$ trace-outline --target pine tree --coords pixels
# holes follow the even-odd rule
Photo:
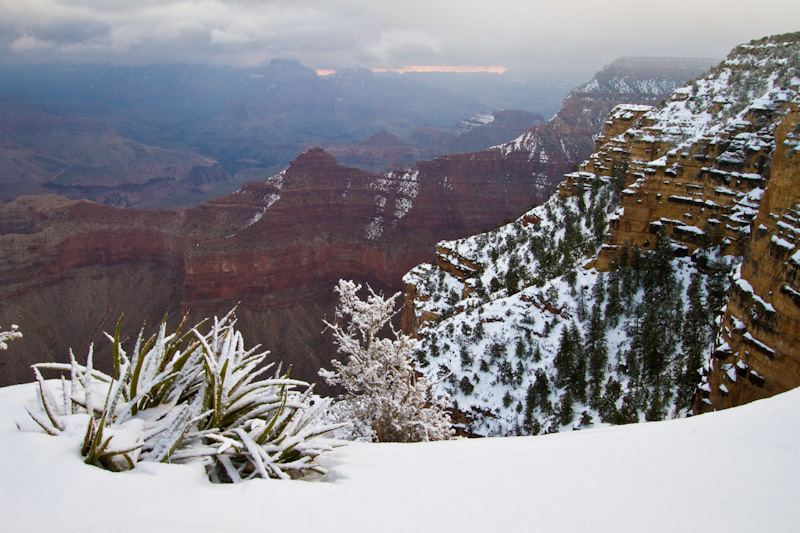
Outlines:
[[[589,387],[589,394],[591,405],[596,406],[600,398],[603,383],[605,380],[605,369],[608,355],[607,351],[606,334],[606,328],[603,319],[600,303],[596,303],[593,307],[591,316],[587,326],[585,348],[588,361]]]
[[[602,422],[616,424],[619,418],[619,414],[616,405],[616,403],[622,395],[621,384],[611,376],[606,384],[604,393],[599,403],[598,412]]]
[[[583,342],[583,338],[577,325],[574,321],[570,327],[570,336],[572,339],[574,353],[572,358],[573,364],[570,374],[568,388],[572,393],[575,400],[582,402],[586,402],[586,391],[587,383],[586,379],[587,369],[587,359]]]
[[[566,425],[572,423],[574,416],[573,400],[571,392],[568,389],[562,396],[559,406],[558,419],[560,425]]]
[[[575,348],[572,336],[568,327],[565,325],[562,329],[560,340],[559,347],[553,362],[556,373],[555,380],[556,385],[560,387],[566,386],[569,382],[574,364]]]
[[[614,269],[608,274],[607,293],[607,301],[605,309],[605,320],[609,328],[615,328],[619,323],[619,319],[623,312],[623,308],[620,294],[619,273],[619,269]]]
[[[523,340],[522,339],[518,339],[516,344],[515,353],[515,354],[518,359],[522,359],[526,358],[526,346]]]
[[[707,318],[709,325],[713,326],[713,320],[721,311],[727,299],[729,282],[728,278],[730,270],[729,266],[724,260],[715,259],[709,263],[708,268],[709,273],[706,279],[706,289],[707,295],[706,304]]]
[[[601,272],[597,277],[595,283],[592,288],[592,294],[591,292],[592,299],[595,305],[601,305],[605,302],[606,294],[606,281],[605,283],[606,276]]]
[[[692,395],[700,380],[699,370],[702,364],[704,353],[710,343],[710,325],[708,319],[707,307],[703,297],[703,283],[701,274],[695,270],[691,276],[687,293],[688,305],[684,325],[681,334],[683,351],[682,363],[679,367],[679,375],[677,380],[676,407],[679,410],[686,407],[690,404]]]

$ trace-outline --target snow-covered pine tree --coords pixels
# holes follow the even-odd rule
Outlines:
[[[445,409],[445,400],[434,395],[435,385],[418,373],[413,363],[413,355],[419,341],[393,329],[391,322],[398,294],[385,298],[369,288],[369,296],[363,301],[357,294],[362,287],[349,280],[340,280],[335,290],[340,297],[336,313],[336,323],[325,323],[332,331],[340,353],[349,357],[345,363],[332,359],[333,371],[321,369],[319,373],[329,385],[342,385],[346,391],[343,399],[334,406],[334,416],[353,420],[352,437],[383,442],[409,442],[450,439],[453,435],[452,423]],[[382,338],[378,336],[387,327],[393,338]]]

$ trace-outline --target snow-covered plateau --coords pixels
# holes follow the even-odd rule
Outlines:
[[[24,408],[37,400],[33,383],[0,389],[0,488],[0,513],[5,531],[172,531],[533,531],[796,531],[800,516],[796,498],[800,490],[800,389],[733,409],[677,420],[601,428],[533,437],[490,438],[411,444],[350,444],[320,457],[329,471],[325,478],[309,481],[253,480],[235,485],[211,484],[200,466],[143,463],[131,472],[113,473],[83,463],[79,456],[79,437],[53,437],[35,430]]]

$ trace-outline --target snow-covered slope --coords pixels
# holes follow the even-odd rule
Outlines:
[[[693,313],[701,313],[705,321],[721,305],[719,292],[724,292],[728,260],[709,252],[708,259],[716,267],[702,272],[687,258],[673,258],[667,243],[660,253],[644,254],[631,248],[615,270],[606,273],[581,268],[596,252],[607,232],[607,219],[618,217],[619,182],[582,171],[574,175],[576,190],[565,189],[511,224],[466,239],[442,242],[437,247],[438,265],[419,265],[403,278],[415,297],[407,299],[405,314],[412,315],[423,344],[417,356],[426,374],[444,378],[443,388],[463,417],[465,431],[482,436],[525,435],[569,430],[604,423],[617,424],[684,416],[699,377],[700,357],[691,345],[709,346],[711,339],[709,328],[689,322]]]
[[[534,437],[502,438],[414,444],[354,444],[334,451],[324,459],[330,470],[326,478],[314,482],[255,480],[237,485],[212,485],[198,466],[149,464],[128,473],[113,473],[83,464],[76,453],[80,441],[17,430],[15,422],[28,423],[22,404],[34,401],[34,386],[22,385],[0,389],[0,514],[4,530],[33,532],[56,531],[172,532],[253,531],[550,531],[638,532],[711,531],[795,531],[800,519],[800,509],[795,502],[800,486],[800,390],[727,411],[680,420]]]
[[[482,234],[437,244],[437,265],[420,265],[407,275],[406,327],[424,339],[419,359],[429,373],[445,377],[444,387],[461,413],[466,431],[482,435],[536,434],[590,426],[599,422],[619,424],[685,415],[700,379],[698,371],[712,351],[712,342],[726,297],[727,271],[742,258],[764,189],[769,185],[776,126],[797,103],[800,78],[800,38],[793,34],[761,40],[735,48],[724,62],[656,106],[618,106],[608,117],[597,149],[579,171],[567,175],[556,196],[506,226]],[[619,78],[606,76],[604,82],[622,91]],[[591,93],[597,89],[591,83],[580,90]]]

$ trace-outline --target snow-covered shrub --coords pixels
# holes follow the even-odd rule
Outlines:
[[[452,424],[442,399],[434,396],[435,383],[430,382],[418,373],[413,364],[413,354],[417,348],[418,341],[393,329],[390,321],[394,313],[395,301],[399,293],[387,299],[369,289],[370,295],[362,301],[357,294],[361,287],[351,281],[341,280],[335,289],[339,296],[339,303],[336,314],[337,324],[325,323],[331,328],[339,352],[349,357],[345,364],[332,359],[333,371],[322,369],[319,374],[331,385],[342,385],[346,391],[344,398],[334,406],[333,413],[339,417],[352,420],[351,437],[383,442],[410,442],[449,439],[453,434]],[[387,327],[393,338],[382,338],[377,335]],[[348,320],[346,327],[338,322]]]
[[[12,325],[10,331],[0,331],[0,350],[6,350],[8,346],[7,343],[12,340],[22,337],[22,333],[18,331],[18,325]]]
[[[258,347],[246,350],[240,333],[235,328],[233,311],[220,320],[215,318],[209,332],[203,335],[198,331],[202,323],[184,332],[185,320],[174,333],[167,334],[165,321],[158,333],[146,341],[141,332],[129,357],[119,339],[119,324],[114,336],[108,336],[113,344],[114,378],[93,368],[93,352],[91,347],[85,365],[79,365],[70,351],[70,364],[50,363],[34,365],[41,409],[27,411],[48,434],[59,435],[78,417],[86,426],[81,455],[86,463],[117,471],[131,469],[140,461],[183,463],[200,461],[204,463],[211,480],[217,482],[236,482],[255,477],[289,478],[308,471],[323,472],[313,459],[330,447],[314,439],[338,426],[315,426],[314,421],[327,405],[326,400],[311,405],[311,388],[304,382],[290,379],[270,364],[257,369],[269,352],[256,353]],[[42,370],[69,372],[69,382],[62,375],[59,390],[54,393],[42,376]],[[267,372],[273,372],[273,378],[258,379]],[[303,393],[296,387],[307,387]]]

